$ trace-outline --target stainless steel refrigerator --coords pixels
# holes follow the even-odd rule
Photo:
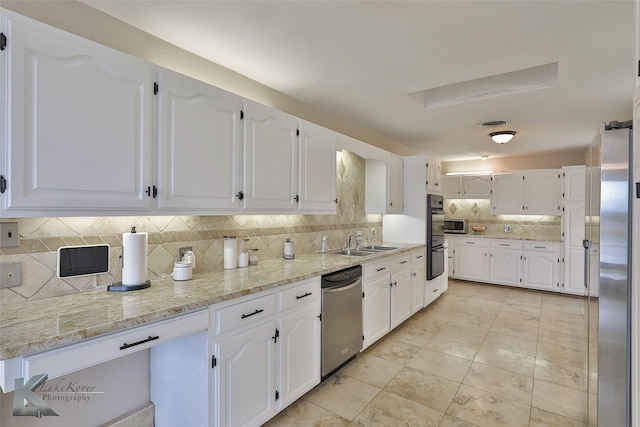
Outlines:
[[[632,289],[631,270],[632,202],[631,167],[633,146],[632,139],[631,121],[603,124],[587,154],[585,236],[585,282],[590,298],[598,289],[599,297],[597,304],[587,304],[595,312],[590,314],[592,330],[589,334],[590,338],[596,336],[596,340],[590,339],[591,346],[597,345],[597,353],[590,348],[590,357],[597,357],[597,419],[600,426],[631,426],[631,294],[638,289]],[[599,261],[595,264],[589,260],[594,247],[599,247]],[[594,273],[590,268],[599,268],[599,275]],[[589,407],[590,412],[596,408]]]

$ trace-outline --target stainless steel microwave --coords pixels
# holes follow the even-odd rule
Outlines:
[[[445,219],[444,222],[444,233],[467,234],[467,219]]]

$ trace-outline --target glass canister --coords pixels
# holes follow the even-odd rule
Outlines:
[[[224,269],[233,269],[237,268],[237,236],[224,236]]]
[[[248,265],[249,257],[247,247],[246,249],[249,239],[241,239],[239,240],[238,241],[238,267],[247,267]]]
[[[256,248],[252,248],[250,249],[249,250],[249,265],[257,265],[258,263],[258,249]]]

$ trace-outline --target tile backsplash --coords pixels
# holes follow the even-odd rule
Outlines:
[[[490,237],[520,239],[531,239],[557,241],[561,241],[561,216],[523,215],[492,215],[490,209],[490,199],[445,199],[444,206],[445,218],[460,219],[467,219],[467,234],[475,234],[471,227],[475,224],[485,225],[485,231],[479,234]],[[504,232],[504,226],[511,226],[511,232]]]
[[[337,213],[333,215],[237,215],[215,216],[147,216],[125,217],[54,217],[3,219],[3,221],[18,221],[20,231],[20,247],[0,249],[0,262],[20,262],[22,266],[22,286],[0,289],[0,304],[43,298],[90,290],[107,285],[120,279],[121,270],[115,271],[122,248],[122,234],[134,226],[140,232],[149,232],[148,259],[148,275],[150,279],[171,273],[179,247],[192,246],[197,260],[194,274],[223,269],[223,235],[235,235],[248,241],[247,248],[257,248],[259,261],[282,257],[285,238],[290,238],[294,242],[296,255],[320,251],[323,236],[327,236],[329,249],[343,247],[347,236],[358,230],[363,230],[366,238],[372,228],[376,229],[376,241],[380,241],[382,234],[382,215],[365,215],[364,210],[365,160],[351,152],[341,151],[337,157]],[[67,279],[56,278],[56,251],[61,246],[95,244],[110,244],[110,270],[108,274]]]

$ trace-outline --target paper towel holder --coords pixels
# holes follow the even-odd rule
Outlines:
[[[122,292],[138,290],[148,288],[151,286],[150,280],[146,280],[145,282],[138,284],[125,285],[121,281],[114,283],[112,279],[112,282],[107,288],[108,291]],[[115,280],[115,274],[120,266],[123,255],[121,254],[118,259],[118,262],[114,271],[113,277]],[[133,225],[131,228],[131,233],[136,233],[136,229]]]

